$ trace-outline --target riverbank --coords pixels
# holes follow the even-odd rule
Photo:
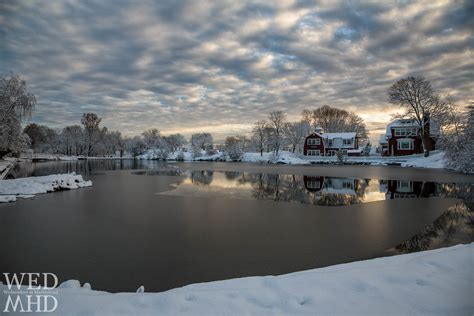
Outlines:
[[[372,314],[397,315],[417,314],[470,315],[474,308],[474,304],[471,297],[473,280],[472,260],[474,253],[474,243],[466,245],[459,245],[447,248],[369,260],[276,276],[249,277],[213,282],[194,284],[160,293],[142,293],[143,287],[138,288],[137,293],[111,293],[91,290],[90,284],[86,283],[81,287],[79,282],[72,280],[62,283],[57,291],[58,308],[51,314],[58,315],[173,315],[180,314],[223,315],[253,315],[276,314],[280,315],[317,314],[363,315]],[[7,295],[2,294],[7,290],[7,285],[0,285],[0,306],[5,306]]]

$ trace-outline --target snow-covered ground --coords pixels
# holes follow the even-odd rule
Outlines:
[[[57,290],[58,309],[52,314],[61,315],[175,315],[179,314],[196,315],[384,315],[472,315],[474,308],[473,292],[474,276],[473,269],[474,243],[467,245],[459,245],[447,248],[369,260],[277,276],[251,277],[190,285],[160,293],[143,293],[143,287],[138,288],[137,293],[119,293],[115,294],[91,290],[89,282],[80,287],[79,281],[71,280],[63,283]],[[0,306],[5,306],[7,285],[0,285]]]
[[[242,158],[243,162],[275,163],[292,164],[310,164],[309,160],[305,159],[300,155],[291,153],[282,150],[277,157],[274,153],[263,153],[263,156],[259,153],[245,153]]]
[[[422,155],[416,155],[416,157],[414,157],[401,164],[402,167],[406,167],[429,168],[445,168],[446,164],[445,153],[443,152],[437,152],[427,157],[425,157]]]
[[[31,177],[7,180],[0,180],[0,202],[9,202],[16,201],[17,198],[30,198],[38,194],[62,190],[66,190],[92,186],[92,181],[87,181],[83,180],[82,175],[77,175],[74,173],[69,174],[60,174],[37,177]]]
[[[433,151],[429,157],[425,157],[421,154],[417,155],[389,157],[373,156],[348,156],[344,157],[344,163],[349,164],[384,165],[391,165],[396,164],[405,167],[432,168],[445,168],[445,161],[444,152],[440,151]],[[338,162],[336,156],[303,156],[299,154],[295,154],[288,152],[281,152],[277,158],[273,153],[264,153],[261,157],[260,153],[245,153],[241,161],[248,162],[283,163],[288,164],[308,164],[312,163],[321,164],[334,164]]]

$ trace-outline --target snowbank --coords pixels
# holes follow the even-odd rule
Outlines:
[[[406,167],[429,168],[445,168],[446,163],[445,154],[444,152],[434,152],[436,153],[431,153],[430,156],[426,157],[417,155],[417,156],[412,158],[401,164],[402,167]]]
[[[471,298],[474,279],[472,264],[474,249],[474,243],[435,250],[357,262],[278,276],[252,277],[205,283],[195,284],[161,293],[142,293],[144,289],[140,287],[137,293],[124,293],[112,294],[105,292],[91,290],[87,282],[82,288],[78,281],[70,280],[62,284],[57,290],[58,309],[52,314],[63,315],[172,315],[180,314],[201,315],[293,315],[297,314],[312,315],[318,314],[345,315],[412,315],[416,314],[471,315],[474,308],[474,302]],[[6,297],[0,295],[0,306],[5,306]],[[0,293],[7,289],[6,285],[0,285]]]
[[[74,173],[69,174],[61,174],[37,177],[31,177],[8,180],[0,180],[0,202],[9,202],[16,201],[17,198],[29,198],[33,197],[37,194],[39,194],[56,191],[74,189],[92,186],[92,181],[87,181],[83,180],[82,175],[77,175]]]
[[[273,153],[264,153],[261,156],[260,153],[245,153],[240,161],[247,162],[273,163],[292,164],[311,164],[308,160],[301,158],[296,154],[291,153],[283,151],[277,156]]]

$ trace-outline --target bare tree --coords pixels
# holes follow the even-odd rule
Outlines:
[[[29,138],[22,133],[21,121],[27,117],[30,117],[36,103],[36,100],[34,95],[28,92],[25,81],[21,80],[19,76],[11,74],[10,77],[1,77],[0,80],[0,158],[7,154],[18,152],[28,146]]]
[[[240,160],[244,152],[243,148],[244,144],[244,140],[240,138],[237,136],[228,136],[230,137],[226,137],[225,144],[225,150],[227,154],[231,160],[236,161]]]
[[[368,137],[368,133],[363,119],[353,112],[346,111],[346,110],[324,105],[324,106],[311,110],[303,109],[302,116],[302,120],[310,131],[306,131],[309,135],[311,130],[313,132],[317,127],[321,127],[326,132],[356,132],[358,137],[365,141]]]
[[[425,156],[429,155],[427,144],[427,138],[431,137],[428,125],[431,120],[441,120],[449,113],[449,104],[435,92],[431,85],[431,83],[422,76],[410,76],[399,80],[387,90],[389,103],[401,106],[405,111],[399,116],[401,117],[414,119],[418,123],[422,141]]]
[[[169,148],[171,152],[175,152],[178,148],[186,144],[186,140],[184,136],[180,134],[172,134],[168,136],[165,136],[164,138],[169,146]]]
[[[274,135],[274,150],[276,155],[278,155],[280,148],[282,139],[283,129],[286,123],[287,123],[286,114],[282,111],[274,111],[269,114],[269,124],[271,127],[273,131]]]
[[[267,137],[266,129],[268,125],[267,121],[263,120],[262,120],[255,122],[252,133],[253,132],[252,138],[255,143],[257,148],[261,155],[262,156],[263,156],[263,152],[265,149],[265,145]]]
[[[289,123],[285,124],[283,129],[283,133],[285,137],[288,142],[292,147],[292,152],[294,153],[296,149],[296,148],[302,141],[306,135],[306,123],[304,122],[292,122],[294,123]]]
[[[87,156],[92,155],[93,150],[93,146],[97,143],[106,131],[106,129],[100,129],[99,126],[102,119],[98,117],[96,113],[83,113],[82,120],[81,118],[81,123],[84,127],[86,142],[86,146],[87,150],[86,152]]]

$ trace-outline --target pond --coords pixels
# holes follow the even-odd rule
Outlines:
[[[94,289],[110,291],[133,291],[141,285],[148,291],[161,291],[193,283],[247,276],[280,274],[387,255],[389,250],[422,232],[461,199],[472,199],[473,177],[443,171],[377,167],[353,166],[313,166],[297,167],[234,163],[165,163],[154,161],[122,160],[30,163],[20,164],[12,171],[11,177],[37,176],[55,173],[76,172],[93,181],[94,187],[41,195],[33,199],[0,205],[0,271],[5,272],[39,271],[56,273],[61,280],[74,279],[91,283]]]

